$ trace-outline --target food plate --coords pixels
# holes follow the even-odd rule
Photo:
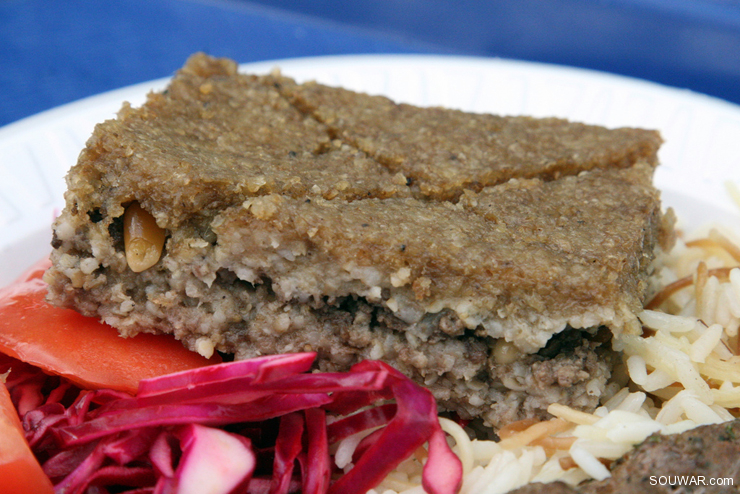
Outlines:
[[[656,184],[663,192],[664,204],[675,209],[683,225],[688,229],[711,222],[729,224],[740,221],[740,213],[727,191],[727,183],[740,184],[740,107],[707,96],[629,78],[580,69],[511,60],[465,57],[403,55],[323,57],[282,60],[241,65],[242,72],[264,73],[279,67],[283,73],[301,81],[315,79],[321,82],[376,94],[384,94],[395,100],[424,106],[439,105],[470,111],[511,115],[554,116],[611,127],[634,126],[661,130],[665,143],[659,154],[662,164],[656,174]],[[64,173],[74,162],[96,123],[114,116],[124,100],[136,106],[144,102],[147,92],[165,87],[168,79],[160,79],[98,95],[35,115],[0,129],[0,287],[9,283],[29,265],[50,251],[50,224],[55,213],[63,207]]]

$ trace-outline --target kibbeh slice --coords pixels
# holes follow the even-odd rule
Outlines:
[[[432,389],[443,408],[496,425],[527,417],[545,417],[547,405],[556,401],[586,410],[596,406],[616,360],[609,344],[609,332],[639,331],[636,317],[646,293],[646,280],[656,253],[670,245],[671,229],[651,181],[660,139],[654,131],[611,129],[550,119],[488,116],[441,109],[419,109],[380,98],[311,84],[300,85],[278,74],[262,76],[239,74],[233,62],[197,54],[181,69],[165,91],[151,94],[140,109],[125,105],[116,118],[99,124],[67,178],[66,206],[54,226],[52,265],[46,276],[52,302],[107,321],[127,337],[141,331],[172,333],[190,348],[207,355],[216,350],[243,358],[266,353],[317,350],[320,369],[343,370],[362,358],[384,359]],[[318,90],[320,103],[306,103]]]

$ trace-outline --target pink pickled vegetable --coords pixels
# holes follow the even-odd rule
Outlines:
[[[182,458],[175,474],[177,485],[176,494],[230,494],[238,492],[248,486],[256,461],[249,439],[218,429],[197,425],[188,425],[181,432]]]
[[[309,370],[315,358],[315,353],[305,353],[281,355],[274,355],[239,361],[202,367],[193,371],[183,371],[140,381],[137,396],[141,397],[192,388],[200,384],[210,384],[227,381],[231,379],[248,380],[256,383],[272,381],[278,378],[301,373]]]
[[[433,425],[434,430],[431,437],[428,440],[429,444],[428,459],[423,469],[422,484],[426,492],[430,494],[444,494],[452,492],[456,492],[460,489],[462,481],[462,468],[460,460],[450,449],[447,443],[444,433],[439,425],[438,421],[435,421],[436,426]]]
[[[137,427],[165,426],[195,424],[222,426],[234,423],[261,421],[276,417],[298,410],[317,407],[331,401],[327,395],[308,393],[301,395],[284,395],[274,394],[253,402],[235,405],[231,404],[207,403],[176,405],[172,404],[168,405],[130,409],[110,412],[102,412],[87,422],[77,425],[57,428],[56,433],[64,446],[72,446],[85,443],[98,438]]]
[[[307,441],[307,446],[303,487],[302,494],[318,494],[325,493],[329,485],[331,471],[327,437],[326,432],[326,415],[324,410],[319,408],[305,410],[306,419]]]
[[[272,481],[270,487],[271,494],[288,494],[292,476],[294,470],[295,462],[302,449],[302,439],[304,427],[304,420],[300,413],[291,413],[281,417],[278,436],[276,442]]]
[[[176,439],[172,433],[166,431],[160,433],[152,445],[148,457],[155,469],[160,473],[161,477],[170,479],[174,479],[175,474],[174,467],[174,456],[173,452],[174,448],[172,442]]]
[[[136,397],[112,390],[81,390],[62,378],[49,376],[32,367],[2,356],[0,370],[11,368],[7,383],[16,408],[22,407],[26,438],[58,493],[83,494],[114,491],[132,494],[246,493],[363,494],[380,483],[402,461],[428,442],[428,457],[422,473],[424,490],[431,494],[454,494],[459,490],[462,476],[461,462],[450,449],[438,421],[436,403],[431,393],[383,362],[363,361],[345,373],[308,373],[316,355],[311,353],[265,357],[204,367],[141,381]],[[337,468],[330,453],[332,444],[364,431],[370,432],[350,454],[353,466],[346,474]]]
[[[333,422],[327,428],[327,433],[330,444],[362,431],[387,424],[392,419],[396,412],[397,408],[396,404],[386,404],[359,412]]]
[[[374,372],[334,373],[300,374],[284,377],[266,382],[249,379],[242,380],[237,378],[209,383],[191,384],[186,387],[154,395],[139,395],[127,402],[119,402],[118,406],[135,408],[152,405],[162,405],[170,403],[180,404],[204,402],[216,402],[224,404],[242,404],[279,393],[286,394],[290,393],[303,394],[308,390],[314,393],[326,393],[338,391],[380,389],[385,383],[385,372]]]
[[[399,381],[393,385],[398,405],[397,413],[385,428],[377,440],[359,459],[354,468],[331,486],[330,493],[363,493],[376,485],[402,461],[424,444],[434,431],[429,417],[432,413],[436,422],[436,405],[432,396],[428,391],[407,380]]]
[[[122,433],[119,439],[106,443],[103,448],[103,453],[117,463],[121,465],[127,464],[132,462],[149,451],[158,435],[159,431],[155,428],[139,428]]]

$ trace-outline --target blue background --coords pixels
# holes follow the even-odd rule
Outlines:
[[[733,0],[386,0],[371,1],[333,0],[304,1],[276,0],[241,1],[235,0],[70,0],[64,1],[0,0],[0,125],[97,93],[172,74],[192,52],[202,51],[244,62],[306,56],[360,53],[437,53],[504,57],[584,67],[637,77],[713,95],[740,104],[740,2]]]

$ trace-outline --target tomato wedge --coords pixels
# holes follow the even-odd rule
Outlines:
[[[21,424],[6,387],[0,381],[0,479],[2,479],[2,493],[7,494],[53,494],[53,487],[51,482],[45,474],[25,440]]]
[[[13,284],[0,290],[0,351],[51,373],[63,376],[83,388],[106,388],[135,394],[140,380],[220,362],[218,356],[208,359],[186,349],[180,342],[168,335],[140,334],[132,338],[122,338],[115,329],[92,318],[83,316],[73,310],[54,307],[45,301],[47,287],[41,278],[50,262],[42,261],[28,271]]]

